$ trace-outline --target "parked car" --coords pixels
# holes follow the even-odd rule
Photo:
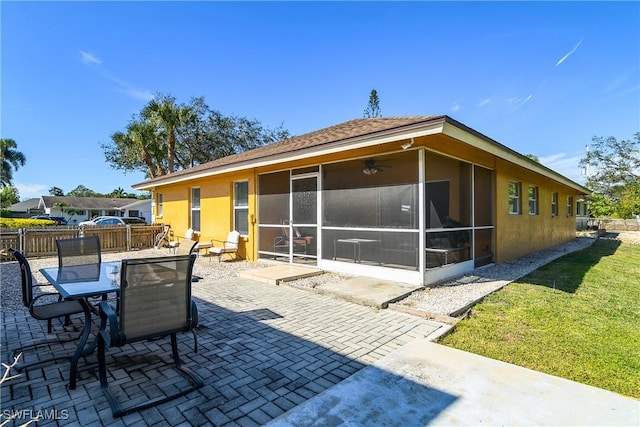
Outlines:
[[[56,222],[56,225],[67,225],[67,221],[65,218],[61,217],[56,217],[45,215],[38,215],[36,216],[32,216],[31,219],[38,219],[51,220]]]
[[[89,220],[81,222],[77,225],[82,227],[86,226],[107,225],[116,225],[139,224],[146,224],[146,221],[144,219],[136,217],[127,217],[105,216],[100,216]]]

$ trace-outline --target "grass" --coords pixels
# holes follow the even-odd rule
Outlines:
[[[598,240],[589,248],[566,255],[489,296],[472,310],[470,318],[459,322],[454,331],[440,340],[442,344],[590,385],[640,399],[640,245],[626,244],[611,240]]]

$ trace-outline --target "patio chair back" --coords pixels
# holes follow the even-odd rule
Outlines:
[[[227,239],[224,243],[224,248],[229,252],[233,251],[237,251],[239,243],[239,240],[240,234],[238,231],[234,230],[229,232]]]
[[[88,236],[86,237],[63,239],[57,239],[56,241],[58,260],[60,269],[64,267],[71,266],[94,264],[101,264],[101,254],[100,241],[98,236]]]
[[[186,239],[181,240],[179,246],[177,246],[176,250],[176,254],[179,255],[188,255],[192,253],[196,246],[198,242],[194,240],[185,238]]]
[[[21,253],[11,247],[8,252],[15,257],[19,264],[21,275],[21,280],[22,302],[25,307],[30,308],[32,304],[33,300],[33,278],[30,266],[27,260]]]
[[[99,280],[101,261],[101,252],[99,236],[88,236],[86,237],[63,239],[57,239],[56,242],[59,268],[57,280],[61,283],[95,281]]]
[[[191,305],[191,276],[196,254],[154,258],[122,260],[120,299],[121,306],[120,321],[120,335],[127,343],[160,335],[166,336],[174,332],[190,330],[192,326]]]

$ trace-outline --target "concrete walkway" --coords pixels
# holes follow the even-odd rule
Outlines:
[[[355,276],[348,279],[324,285],[315,291],[319,293],[335,296],[344,300],[376,308],[387,308],[389,304],[404,298],[423,286],[402,283],[360,276]],[[323,274],[322,270],[315,268],[285,264],[269,267],[253,269],[239,272],[239,276],[264,283],[277,285],[297,279]]]
[[[640,426],[640,401],[604,390],[436,344],[423,339],[417,339],[407,345],[267,424],[271,427],[290,426],[427,426],[473,426],[478,425],[505,426]]]

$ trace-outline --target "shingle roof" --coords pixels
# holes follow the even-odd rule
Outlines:
[[[27,200],[19,202],[9,206],[8,210],[12,212],[27,212],[34,209],[37,209],[39,204],[40,198],[32,198]]]
[[[138,200],[139,199],[123,198],[111,198],[89,197],[56,196],[55,196],[42,196],[41,199],[45,207],[52,208],[57,203],[66,203],[64,209],[97,210],[111,210],[117,208],[119,209]]]
[[[265,158],[285,153],[295,152],[328,145],[354,138],[363,137],[408,126],[428,123],[442,119],[446,116],[409,116],[405,117],[371,118],[356,119],[298,136],[272,144],[229,156],[166,175],[145,181],[144,184],[150,184],[176,178],[181,176],[194,174],[202,171]]]

